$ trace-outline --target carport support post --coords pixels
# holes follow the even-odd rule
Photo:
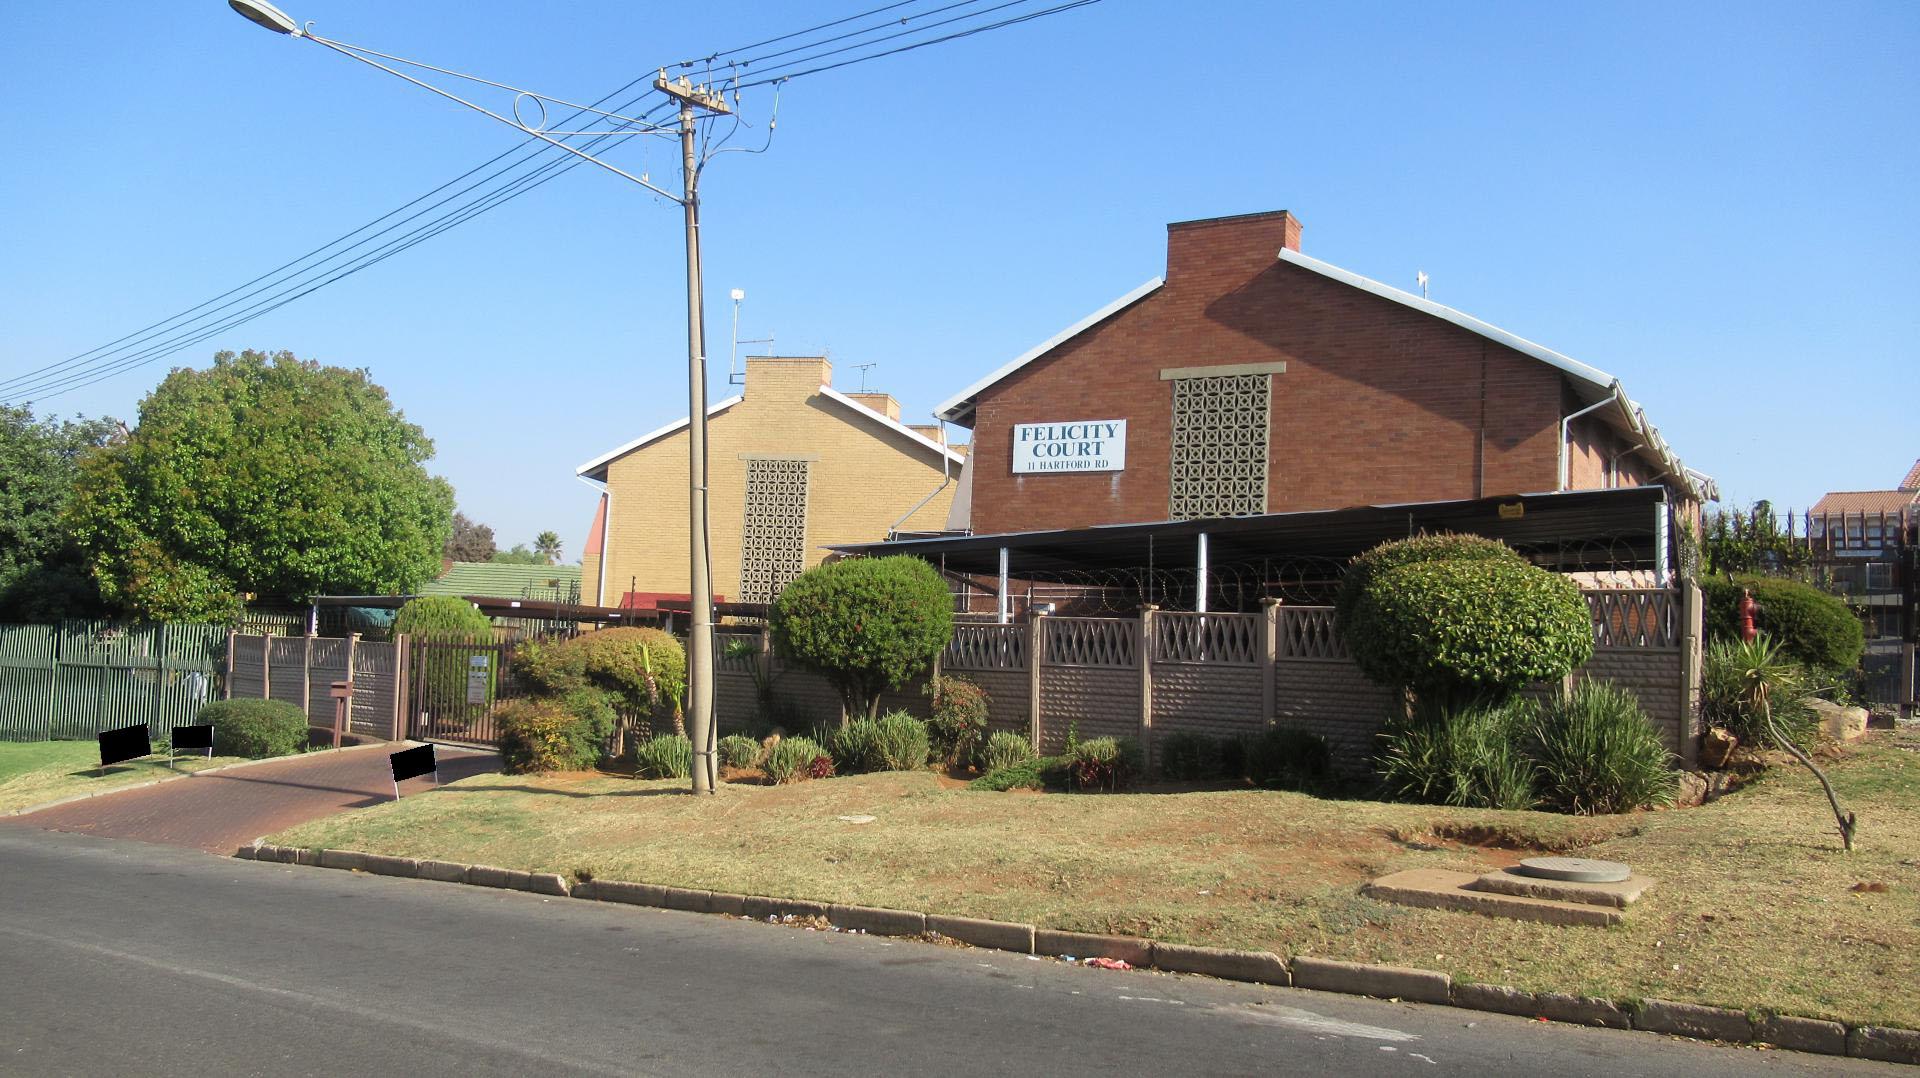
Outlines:
[[[235,661],[235,652],[238,634],[237,630],[230,630],[227,639],[227,648],[224,666],[224,675],[222,693],[222,699],[232,699]]]
[[[1028,635],[1027,655],[1029,667],[1029,698],[1031,742],[1036,754],[1042,753],[1042,671],[1044,644],[1043,620],[1047,615],[1030,611],[1029,623],[1026,630]]]
[[[1009,575],[1010,553],[1008,547],[999,547],[998,589],[997,604],[997,623],[1003,625],[1010,624]]]
[[[1201,613],[1207,612],[1208,606],[1209,574],[1209,546],[1207,533],[1201,531],[1197,536],[1197,567],[1195,611]]]
[[[1276,719],[1278,634],[1280,614],[1280,600],[1264,596],[1261,600],[1262,614],[1262,660],[1262,716],[1264,724],[1272,726]]]
[[[1138,738],[1142,749],[1144,765],[1151,771],[1154,755],[1152,720],[1153,712],[1152,678],[1155,605],[1147,603],[1140,608],[1137,628],[1136,653],[1139,669],[1139,729]]]

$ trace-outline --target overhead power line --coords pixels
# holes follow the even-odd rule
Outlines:
[[[370,222],[197,305],[70,358],[0,381],[0,399],[56,396],[97,383],[178,352],[276,310],[311,293],[386,260],[546,184],[583,161],[533,136]],[[920,35],[1033,3],[1038,0],[1011,0],[980,9],[987,0],[963,0],[900,14],[923,0],[905,0],[671,66],[682,70],[705,65],[734,92],[845,67],[1018,24],[1099,2],[1073,0],[928,37]],[[590,115],[604,123],[601,107],[645,78],[644,74],[561,120],[554,130]],[[632,133],[633,121],[607,124],[583,144],[589,147]],[[400,215],[508,158],[518,158],[411,214]],[[736,60],[740,53],[805,38],[811,39],[772,53]],[[815,35],[882,14],[888,18],[822,38]],[[393,233],[471,193],[471,197],[392,238]],[[609,109],[623,114],[652,92],[651,88]],[[662,105],[634,119],[643,124],[669,106]],[[755,69],[752,63],[792,56],[770,67]],[[978,7],[928,24],[922,19]],[[822,47],[857,38],[869,39],[827,50]],[[920,38],[886,48],[875,48],[905,38]]]

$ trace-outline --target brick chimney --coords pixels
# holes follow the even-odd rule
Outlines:
[[[900,417],[900,405],[890,394],[879,392],[852,392],[844,395],[866,407],[897,422]]]
[[[1244,277],[1274,263],[1280,249],[1300,250],[1302,226],[1300,220],[1287,210],[1169,223],[1166,281],[1174,287],[1190,276],[1229,272]]]

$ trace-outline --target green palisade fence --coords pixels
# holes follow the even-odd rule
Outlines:
[[[92,739],[100,731],[145,722],[162,738],[175,726],[193,723],[202,703],[217,698],[228,629],[222,625],[180,623],[149,626],[122,626],[105,623],[68,622],[55,625],[0,625],[0,740]]]

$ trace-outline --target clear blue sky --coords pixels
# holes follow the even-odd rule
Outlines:
[[[1435,298],[1619,376],[1688,463],[1718,476],[1729,500],[1803,506],[1824,490],[1889,487],[1920,454],[1915,415],[1920,221],[1920,4],[1319,4],[1109,0],[1037,22],[789,83],[770,153],[721,157],[706,175],[707,259],[715,396],[723,395],[731,287],[747,290],[742,336],[776,335],[781,353],[830,352],[840,388],[857,387],[859,362],[914,415],[1162,269],[1166,221],[1284,208],[1302,216],[1307,253],[1405,288],[1427,270]],[[205,299],[376,217],[513,144],[515,132],[322,49],[254,29],[217,0],[172,3],[7,4],[0,11],[5,166],[0,168],[0,378],[74,355]],[[371,371],[439,446],[435,467],[506,546],[552,527],[576,559],[593,506],[574,466],[685,413],[681,229],[677,207],[585,167],[469,224],[185,353],[39,405],[41,411],[131,416],[169,365],[203,365],[216,348],[272,348]],[[876,2],[534,5],[483,0],[291,0],[282,6],[326,36],[588,101],[657,66],[877,7]],[[672,176],[670,151],[614,150],[622,166]],[[765,117],[766,90],[748,96],[747,115]]]

